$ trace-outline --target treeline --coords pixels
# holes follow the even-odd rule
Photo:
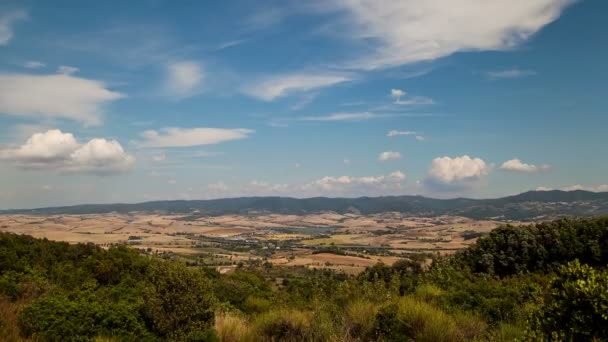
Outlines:
[[[466,265],[473,271],[504,276],[539,271],[551,272],[570,261],[577,259],[582,263],[600,267],[606,266],[608,257],[608,218],[600,218],[585,220],[574,220],[566,219],[516,228],[507,225],[493,230],[487,237],[478,240],[474,246],[459,253],[456,257],[456,261]]]
[[[72,245],[10,234],[0,233],[0,336],[9,341],[391,341],[467,341],[472,340],[505,341],[522,340],[573,341],[608,340],[608,218],[590,220],[564,220],[521,227],[504,226],[481,238],[470,248],[450,257],[436,257],[430,267],[423,256],[413,256],[389,266],[378,264],[355,276],[325,270],[273,267],[268,263],[259,266],[240,267],[227,275],[207,268],[186,267],[184,263],[139,254],[134,250],[124,247],[102,249],[92,245]]]

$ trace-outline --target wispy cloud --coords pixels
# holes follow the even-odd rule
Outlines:
[[[244,87],[243,92],[248,95],[264,101],[272,101],[281,97],[300,92],[304,92],[327,87],[341,83],[347,82],[353,80],[350,76],[341,74],[321,73],[294,73],[290,74],[274,75],[263,78],[258,81]]]
[[[179,62],[172,63],[167,66],[167,74],[164,87],[166,95],[181,99],[194,95],[206,76],[205,75],[204,70],[200,64],[194,61],[181,61]]]
[[[418,133],[414,131],[402,131],[392,130],[387,133],[388,138],[389,137],[393,137],[401,135],[417,135]]]
[[[63,65],[58,67],[57,72],[58,73],[62,74],[69,75],[73,74],[79,71],[79,68],[71,66],[67,66]]]
[[[240,40],[235,40],[229,41],[222,43],[217,46],[216,51],[218,51],[226,49],[240,45],[246,42],[246,40],[244,39],[238,39]]]
[[[389,116],[385,114],[377,114],[370,112],[358,112],[356,113],[335,113],[324,116],[309,116],[301,118],[300,120],[305,121],[361,121],[379,118]]]
[[[532,70],[525,70],[514,68],[511,69],[499,70],[493,71],[489,71],[484,73],[486,77],[491,80],[510,79],[514,79],[532,76],[538,74]]]
[[[149,148],[176,147],[184,147],[206,145],[216,144],[227,141],[244,139],[255,132],[254,130],[240,128],[236,129],[210,128],[182,128],[168,127],[160,130],[160,132],[153,130],[149,130],[142,133],[143,140],[135,143],[140,147]]]
[[[430,98],[422,96],[408,96],[404,90],[400,89],[391,89],[390,95],[394,100],[394,104],[401,105],[427,105],[434,104],[434,100]]]
[[[342,32],[351,39],[357,39],[374,52],[346,63],[349,67],[369,70],[433,60],[461,51],[494,51],[512,49],[558,18],[566,7],[574,2],[570,0],[534,0],[513,2],[498,0],[492,0],[480,2],[464,1],[427,0],[423,2],[415,0],[396,1],[390,0],[331,0],[323,3],[320,7],[343,16],[343,20],[338,20],[335,25],[342,25],[333,28],[331,32]]]
[[[24,63],[23,62],[23,67],[30,69],[38,69],[43,68],[47,65],[45,63],[38,61],[28,61]]]
[[[11,40],[14,36],[13,25],[20,21],[24,20],[28,18],[27,12],[23,10],[15,10],[0,14],[0,46],[7,45]]]
[[[562,190],[567,191],[581,190],[595,192],[608,192],[608,184],[604,184],[593,186],[585,186],[579,184],[575,185],[569,186],[562,188]]]

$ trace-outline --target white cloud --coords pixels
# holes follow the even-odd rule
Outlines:
[[[218,182],[207,185],[206,193],[207,197],[263,196],[277,195],[282,196],[310,197],[317,196],[365,196],[398,195],[404,192],[405,187],[406,174],[400,171],[396,171],[386,175],[356,177],[352,176],[325,176],[308,182],[288,184],[289,183],[274,183],[258,180],[254,180],[248,183],[242,185],[230,187],[223,182]]]
[[[472,158],[465,154],[464,156],[451,158],[446,156],[433,159],[428,174],[427,183],[438,185],[449,185],[460,186],[469,185],[473,182],[477,181],[490,172],[490,166],[486,162],[479,158]]]
[[[307,121],[361,121],[373,119],[383,117],[386,115],[381,115],[369,112],[360,112],[358,113],[334,113],[329,115],[323,116],[310,116],[301,118],[300,120]]]
[[[567,191],[581,190],[595,192],[608,192],[608,184],[603,184],[595,186],[585,186],[579,184],[575,185],[569,186],[562,188],[562,190]]]
[[[486,72],[485,75],[488,79],[494,80],[503,79],[514,79],[519,78],[536,75],[536,72],[532,70],[524,70],[513,68],[513,69],[490,71]]]
[[[349,165],[351,162],[351,160],[350,159],[346,159],[346,157],[343,161],[343,162],[345,165]]]
[[[161,147],[183,147],[215,144],[227,141],[243,139],[256,131],[253,130],[240,128],[236,129],[210,128],[163,128],[158,132],[154,130],[145,131],[142,136],[145,140],[138,142],[138,146],[143,147],[150,147],[154,148]]]
[[[208,184],[207,187],[209,190],[217,192],[224,192],[228,190],[229,190],[229,188],[224,182],[220,181],[219,182]]]
[[[388,138],[389,137],[392,137],[404,135],[411,135],[416,137],[414,138],[418,141],[423,141],[425,140],[424,136],[417,132],[413,131],[404,131],[392,130],[387,133]]]
[[[102,105],[124,97],[124,95],[110,90],[100,81],[81,78],[63,74],[45,75],[11,74],[0,74],[0,113],[18,116],[56,118],[63,118],[78,121],[90,125],[101,123]]]
[[[398,100],[402,97],[406,95],[406,92],[400,89],[391,89],[391,93],[390,94],[393,99]]]
[[[389,137],[393,137],[401,135],[414,135],[418,134],[417,132],[413,131],[402,131],[392,130],[387,133],[388,138]]]
[[[173,185],[177,184],[177,181],[174,179],[169,179],[167,182],[168,184]]]
[[[301,74],[288,74],[269,77],[262,80],[243,89],[243,92],[248,95],[264,101],[272,101],[278,98],[299,92],[305,92],[326,87],[345,82],[350,81],[350,77],[344,75],[332,74],[311,74],[303,73]]]
[[[166,155],[163,153],[160,154],[152,156],[152,161],[159,162],[165,161],[166,159]]]
[[[545,164],[539,166],[532,164],[528,164],[523,162],[519,159],[516,158],[511,160],[506,161],[502,164],[500,168],[507,171],[522,172],[533,173],[550,170],[550,166]]]
[[[401,156],[399,152],[398,152],[391,151],[381,152],[378,158],[379,161],[385,161],[392,160],[396,160],[401,158]]]
[[[406,178],[406,174],[400,171],[396,171],[387,175],[358,177],[346,176],[335,177],[327,176],[313,181],[302,186],[302,190],[306,193],[332,195],[368,195],[391,194],[400,193],[403,189],[403,183]]]
[[[407,95],[407,93],[400,89],[391,89],[390,96],[395,100],[394,103],[400,105],[425,105],[434,104],[433,99],[427,97],[419,96],[412,96],[405,99],[401,99]]]
[[[13,29],[13,25],[19,21],[29,18],[26,12],[22,10],[16,10],[18,11],[13,11],[2,14],[0,14],[0,46],[7,45],[14,36]]]
[[[182,98],[188,97],[193,95],[201,84],[205,77],[205,74],[202,67],[198,63],[191,61],[184,61],[180,62],[169,64],[167,68],[167,76],[165,86],[166,95]]]
[[[63,66],[59,66],[57,70],[57,73],[66,75],[70,75],[75,73],[79,71],[79,68],[75,67],[62,65]]]
[[[467,0],[427,0],[423,1],[413,0],[394,1],[390,0],[334,0],[324,4],[331,10],[336,10],[345,15],[346,27],[334,28],[333,32],[345,32],[352,37],[360,40],[362,44],[370,44],[366,48],[373,53],[350,63],[351,67],[366,69],[375,69],[437,59],[461,51],[497,51],[511,49],[528,39],[544,27],[558,18],[566,7],[575,1],[569,0],[514,0],[510,1],[498,0],[473,1]]]
[[[46,64],[39,61],[28,61],[23,64],[23,67],[30,69],[38,69],[42,68],[46,66]]]
[[[26,169],[35,169],[43,171],[54,171],[76,173],[109,174],[123,172],[130,170],[134,162],[134,158],[125,152],[122,147],[117,141],[98,138],[93,139],[83,144],[79,143],[71,133],[64,133],[59,130],[50,130],[46,132],[33,134],[22,146],[0,150],[0,159],[11,162],[17,166]]]
[[[420,96],[414,96],[407,99],[401,100],[403,99],[397,99],[394,103],[398,105],[409,105],[413,106],[418,105],[430,105],[435,103],[434,100],[428,97]]]

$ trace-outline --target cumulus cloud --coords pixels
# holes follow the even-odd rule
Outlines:
[[[42,68],[46,66],[46,64],[39,61],[28,61],[24,63],[23,62],[23,67],[30,69],[38,69]]]
[[[349,63],[350,68],[373,69],[390,67],[445,57],[459,51],[497,51],[511,49],[528,39],[548,24],[559,18],[563,10],[575,1],[569,0],[515,0],[511,1],[495,0],[478,1],[460,0],[447,1],[443,0],[428,0],[424,1],[410,0],[399,1],[387,0],[334,0],[323,3],[326,8],[343,14],[345,20],[341,21],[346,27],[336,28],[334,32],[345,32],[351,38],[359,39],[369,50],[375,52]]]
[[[491,80],[508,79],[514,79],[519,78],[536,75],[536,72],[532,70],[524,70],[513,68],[512,69],[492,71],[485,72],[485,77]]]
[[[400,171],[396,171],[386,175],[354,177],[355,176],[327,176],[301,183],[274,183],[257,180],[238,186],[228,186],[223,182],[219,182],[208,184],[206,189],[207,197],[261,196],[268,196],[272,195],[283,196],[309,197],[318,196],[344,196],[348,197],[357,196],[365,196],[398,195],[403,193],[406,179],[406,174]]]
[[[22,10],[17,10],[15,11],[11,11],[0,15],[0,46],[7,45],[14,36],[13,25],[18,22],[29,18],[26,12]]]
[[[401,156],[399,152],[398,152],[391,151],[381,152],[378,158],[379,161],[383,161],[396,160],[401,158]]]
[[[391,93],[390,94],[393,99],[398,100],[402,97],[406,95],[406,92],[400,89],[391,89]]]
[[[406,178],[406,174],[400,171],[396,171],[387,175],[358,177],[346,176],[335,177],[329,176],[323,177],[308,183],[302,186],[302,191],[330,195],[367,195],[390,194],[398,193],[403,190],[404,182]]]
[[[90,125],[99,124],[101,120],[102,109],[103,105],[124,97],[123,94],[109,90],[103,82],[63,74],[43,75],[15,74],[0,74],[0,113],[16,116],[58,118],[74,120]]]
[[[205,77],[203,69],[199,64],[193,61],[182,61],[167,65],[167,76],[165,84],[165,90],[167,95],[182,98],[188,97],[193,95],[201,84]]]
[[[20,168],[29,169],[35,169],[43,171],[54,171],[74,173],[109,174],[129,171],[134,163],[134,158],[123,150],[122,146],[117,141],[98,138],[93,139],[83,144],[79,143],[71,133],[65,133],[56,129],[41,133],[34,133],[22,146],[0,150],[0,159],[12,163]]]
[[[464,155],[465,156],[452,158],[446,156],[433,159],[428,172],[426,183],[432,186],[445,186],[448,188],[468,187],[488,174],[490,170],[490,166],[483,160],[479,158],[474,158]]]
[[[299,92],[305,92],[330,86],[346,82],[352,80],[349,76],[337,74],[311,74],[305,73],[299,74],[274,75],[260,80],[254,84],[244,88],[243,92],[248,95],[264,101],[272,101],[278,98]]]
[[[170,127],[161,129],[160,132],[153,130],[149,130],[142,133],[143,140],[137,143],[140,147],[160,148],[158,147],[183,147],[205,145],[215,144],[227,141],[245,139],[251,134],[255,132],[254,130],[240,128],[236,129],[210,128],[178,128]]]
[[[504,162],[500,167],[500,169],[508,171],[519,172],[534,173],[544,171],[550,170],[550,165],[543,164],[538,166],[533,164],[528,164],[523,162],[519,159],[515,158]]]

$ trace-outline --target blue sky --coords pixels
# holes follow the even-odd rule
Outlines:
[[[31,207],[84,203],[133,202],[159,199],[192,199],[260,195],[307,197],[418,194],[436,197],[497,197],[535,189],[579,189],[608,192],[605,128],[608,124],[604,103],[608,70],[606,2],[557,0],[415,1],[370,0],[181,2],[153,0],[92,2],[72,1],[2,1],[0,12],[0,208]]]

